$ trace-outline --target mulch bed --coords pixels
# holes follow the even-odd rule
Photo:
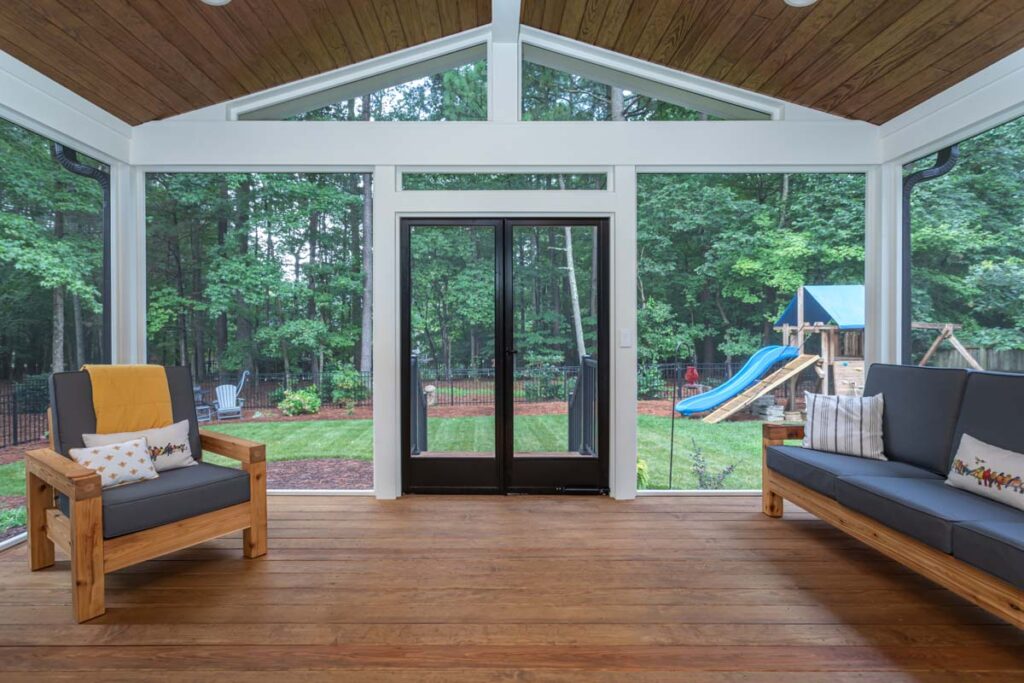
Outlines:
[[[373,461],[346,459],[306,459],[302,460],[268,462],[268,489],[362,489],[367,490],[373,488]]]

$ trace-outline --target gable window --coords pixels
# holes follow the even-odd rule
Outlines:
[[[769,114],[636,76],[524,43],[522,70],[522,119],[529,121],[683,121],[708,120],[769,120]]]
[[[375,76],[343,84],[239,114],[241,120],[342,121],[486,121],[488,112],[486,46],[480,45],[403,67]]]

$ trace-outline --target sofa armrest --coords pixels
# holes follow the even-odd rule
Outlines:
[[[27,451],[25,455],[26,473],[34,475],[73,500],[84,500],[100,496],[102,491],[101,476],[93,470],[85,467],[68,458],[62,456],[49,448]]]
[[[199,429],[201,446],[205,450],[234,459],[246,464],[265,462],[266,456],[266,448],[264,444],[204,429]]]
[[[804,438],[804,425],[791,423],[764,423],[762,426],[762,438],[764,446],[776,445],[780,445],[787,440],[795,440]]]

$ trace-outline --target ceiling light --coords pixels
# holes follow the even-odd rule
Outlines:
[[[818,0],[783,0],[788,5],[794,7],[806,7],[814,4]]]
[[[232,0],[200,0],[205,4],[212,6],[224,6],[230,3]]]

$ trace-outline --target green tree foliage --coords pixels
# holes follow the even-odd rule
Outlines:
[[[67,303],[68,314],[62,318],[65,369],[87,361],[97,361],[102,355],[102,281],[103,236],[102,195],[97,182],[65,171],[54,159],[51,141],[6,121],[0,120],[0,229],[0,310],[3,320],[0,335],[0,378],[51,371],[55,299]],[[83,162],[96,165],[95,161],[83,158]],[[81,348],[76,348],[76,339],[81,340]]]
[[[960,143],[960,160],[948,175],[917,185],[912,196],[912,300],[914,321],[961,324],[965,327],[957,336],[967,344],[998,349],[1024,349],[1024,169],[1024,119],[1018,119]],[[914,351],[917,358],[927,349],[935,334],[914,332]],[[907,173],[933,165],[934,156],[908,166]]]
[[[638,352],[642,364],[673,360],[677,346],[682,356],[702,362],[714,362],[748,355],[759,346],[775,340],[772,324],[801,285],[862,283],[864,268],[864,177],[858,174],[642,174],[638,183]]]
[[[318,376],[324,367],[357,361],[363,298],[363,234],[363,176],[356,174],[218,174],[150,174],[147,179],[148,336],[150,357],[153,362],[190,365],[197,377],[246,369],[267,372],[311,372]]]

